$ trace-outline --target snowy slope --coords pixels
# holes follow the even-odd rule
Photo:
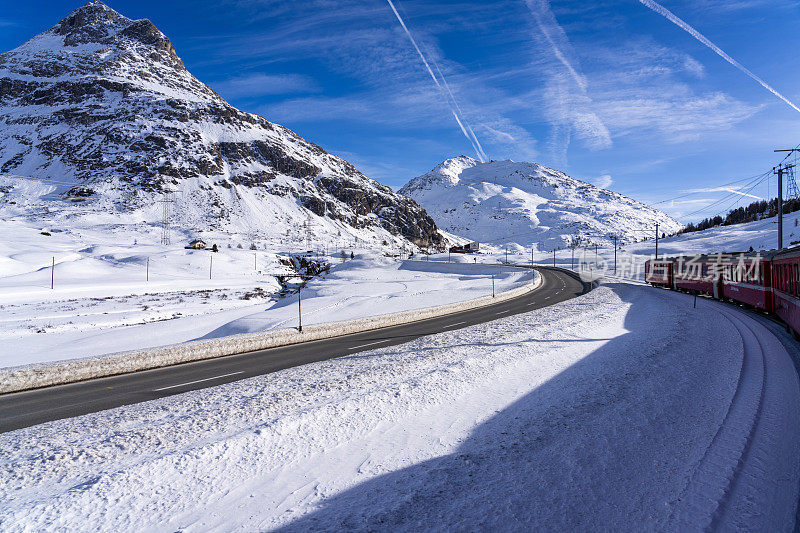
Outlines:
[[[203,531],[266,531],[288,526],[289,531],[606,531],[791,530],[794,524],[798,483],[798,379],[788,355],[776,338],[755,320],[716,302],[700,301],[693,313],[686,295],[617,283],[545,309],[381,349],[180,395],[60,421],[0,435],[4,455],[0,478],[0,522],[6,530]],[[762,373],[746,361],[742,343],[756,335],[767,351]],[[698,335],[683,334],[691,326]]]
[[[748,252],[751,248],[757,252],[766,252],[777,249],[777,216],[742,224],[713,227],[702,231],[686,233],[658,240],[658,256],[662,258],[673,256],[690,256],[704,254]],[[654,238],[618,247],[616,255],[617,269],[614,273],[614,246],[599,246],[596,251],[594,246],[580,247],[575,250],[574,261],[570,250],[559,250],[556,255],[556,264],[563,267],[592,268],[595,273],[615,274],[629,279],[643,280],[645,262],[656,256],[656,244]],[[800,212],[784,215],[783,242],[785,247],[800,245]],[[537,264],[553,265],[553,258],[552,254],[538,254],[535,259]],[[530,254],[523,253],[509,256],[509,260],[515,262],[529,262]],[[502,254],[486,256],[487,260],[503,259]]]
[[[669,235],[681,228],[681,224],[664,213],[622,195],[572,178],[563,173],[534,163],[507,161],[494,161],[482,163],[465,155],[445,161],[428,173],[413,179],[401,189],[400,193],[411,197],[424,207],[443,230],[481,242],[502,246],[509,244],[528,249],[533,245],[542,252],[585,243],[609,244],[615,234],[621,242],[634,242],[654,233],[656,222],[662,231]]]
[[[174,191],[173,224],[198,231],[215,230],[270,236],[299,233],[310,227],[319,238],[343,234],[375,242],[409,240],[421,246],[438,245],[442,240],[432,220],[417,204],[368,178],[347,162],[262,117],[237,110],[188,72],[168,39],[149,20],[130,20],[96,0],[76,10],[58,24],[15,49],[0,55],[0,175],[0,216],[50,221],[68,226],[76,219],[117,218],[121,223],[159,220],[161,206],[156,203],[167,191]]]
[[[103,258],[84,252],[61,257],[55,269],[56,288],[51,291],[49,267],[0,279],[0,341],[5,349],[0,352],[0,368],[87,357],[236,334],[297,327],[297,294],[278,297],[279,286],[274,276],[288,273],[267,251],[225,250],[217,254],[189,251],[166,253],[140,246],[135,252],[107,245],[93,250]],[[507,267],[418,261],[401,261],[360,252],[356,258],[343,263],[335,256],[326,258],[334,264],[329,273],[308,281],[302,291],[303,324],[307,326],[413,310],[480,298],[492,294],[492,284],[499,293],[531,283],[531,271]],[[216,270],[214,280],[207,279],[212,254]],[[149,281],[145,281],[145,262],[149,257]]]

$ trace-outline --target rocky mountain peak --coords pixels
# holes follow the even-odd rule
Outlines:
[[[74,11],[50,30],[55,34],[64,36],[64,45],[69,46],[77,46],[81,44],[115,44],[119,41],[127,39],[165,51],[177,59],[177,54],[170,40],[148,19],[132,20],[120,14],[100,1],[92,1]]]
[[[148,20],[131,20],[98,1],[93,1],[77,9],[50,29],[34,37],[15,49],[0,55],[0,71],[5,70],[19,75],[46,76],[58,76],[70,73],[84,76],[129,77],[132,72],[138,73],[145,78],[169,78],[172,71],[177,71],[179,76],[185,76],[186,70],[170,40]],[[208,92],[207,99],[214,93],[206,89],[200,92]]]
[[[118,32],[123,26],[133,21],[128,19],[99,1],[92,1],[74,11],[51,29],[52,32],[65,37],[64,42],[68,47],[93,42],[102,42],[106,41]]]
[[[342,225],[371,234],[380,243],[394,234],[424,246],[440,244],[442,240],[434,223],[415,202],[364,176],[348,162],[328,153],[288,129],[233,107],[186,69],[168,38],[148,20],[130,20],[97,0],[81,7],[53,27],[0,56],[0,173],[74,184],[59,189],[58,196],[71,202],[111,211],[128,212],[151,208],[154,199],[169,191],[181,192],[186,225],[193,228],[230,229],[271,227],[286,232],[317,217],[319,225],[341,235]]]

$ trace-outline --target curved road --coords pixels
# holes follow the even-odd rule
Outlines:
[[[278,371],[284,369],[373,349],[405,343],[420,337],[445,331],[457,329],[540,308],[578,296],[592,290],[590,284],[582,282],[575,273],[557,268],[537,267],[543,278],[543,285],[533,292],[493,305],[408,324],[339,337],[150,370],[17,393],[0,395],[0,433],[59,419],[73,417],[125,405],[137,403]]]

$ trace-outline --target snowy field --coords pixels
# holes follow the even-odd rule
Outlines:
[[[746,252],[751,248],[757,252],[777,249],[777,216],[763,220],[729,226],[721,226],[671,237],[659,238],[658,247],[658,257],[702,254],[723,252],[728,253]],[[609,246],[598,246],[596,256],[594,245],[576,247],[574,251],[574,262],[572,252],[569,248],[557,250],[555,265],[566,268],[591,268],[613,274],[614,266],[614,248]],[[653,227],[653,233],[644,241],[622,245],[617,253],[617,276],[634,280],[643,280],[644,262],[655,257],[655,232]],[[784,215],[784,247],[800,245],[800,212]],[[508,262],[531,264],[531,249],[523,250],[514,243],[509,243]],[[493,262],[506,260],[504,247],[487,246],[479,261]],[[534,260],[536,264],[553,266],[553,252],[541,250],[535,247]]]
[[[5,348],[0,354],[0,366],[4,367],[92,356],[227,335],[297,326],[297,294],[279,295],[281,287],[275,276],[293,273],[284,263],[290,251],[265,250],[262,242],[255,251],[230,238],[217,252],[184,249],[181,244],[170,246],[137,244],[131,227],[114,228],[95,226],[42,235],[40,229],[6,221],[0,224],[10,237],[0,244],[0,340]],[[530,273],[509,268],[401,260],[385,257],[373,252],[356,249],[357,259],[342,262],[341,249],[321,257],[333,265],[329,273],[312,280],[302,290],[304,325],[347,320],[468,300],[491,294],[493,274],[497,292],[514,288],[530,279]]]
[[[537,311],[424,338],[405,344],[296,368],[233,383],[0,435],[4,455],[0,472],[0,527],[4,530],[70,529],[119,531],[344,530],[396,531],[441,530],[694,530],[703,529],[780,531],[793,528],[799,482],[798,377],[784,348],[763,326],[731,307],[702,299],[695,310],[685,295],[629,284],[609,284],[581,297]]]

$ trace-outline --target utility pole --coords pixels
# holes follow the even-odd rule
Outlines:
[[[614,274],[616,274],[617,268],[617,236],[613,236],[614,244]]]
[[[554,247],[553,254],[553,267],[556,267],[556,250]]]
[[[789,173],[787,187],[788,196],[790,199],[799,197],[800,193],[797,188],[793,173]],[[795,152],[800,152],[800,149],[796,148],[790,149],[784,149],[774,150],[774,152],[789,152],[790,155]],[[769,191],[767,196],[769,199]],[[794,163],[797,163],[796,158]],[[786,168],[792,168],[791,167],[784,167]]]
[[[506,243],[505,250],[505,263],[508,264],[508,246]]]
[[[534,261],[534,249],[532,245],[531,252],[531,265],[533,269]]]
[[[212,277],[213,259],[213,256],[214,255],[210,256],[210,261],[209,274],[209,278],[211,281]]]
[[[777,168],[773,168],[773,172],[777,174],[778,178],[778,197],[777,201],[778,217],[778,249],[783,250],[783,176],[785,171],[794,167],[794,165],[785,165],[781,164]]]
[[[257,271],[257,255],[258,254],[254,253],[254,271]]]
[[[172,191],[167,191],[162,199],[161,199],[156,202],[162,204],[162,226],[161,245],[170,245],[170,228],[171,206],[175,201],[172,195]]]
[[[778,249],[783,249],[783,178],[784,171],[792,168],[796,165],[787,165],[785,166],[781,164],[773,171],[777,173],[778,177]],[[774,152],[789,152],[790,155],[795,152],[800,152],[800,149],[796,148],[790,149],[782,149],[774,150]]]
[[[492,274],[492,296],[494,299],[495,295],[495,285],[494,274]]]
[[[656,234],[655,235],[655,258],[658,259],[658,247],[659,229],[659,225],[657,222],[655,225]]]

